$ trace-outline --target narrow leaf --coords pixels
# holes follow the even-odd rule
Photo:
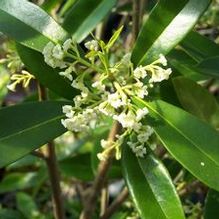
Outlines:
[[[219,192],[212,190],[211,188],[208,192],[205,205],[204,212],[204,219],[218,219],[219,211],[219,207],[218,209],[219,203]]]
[[[0,168],[15,161],[20,158],[21,158],[30,152],[62,134],[67,130],[61,125],[61,118],[63,118],[62,107],[67,102],[57,101],[48,101],[44,102],[35,102],[6,107],[0,109],[0,149],[2,152],[0,155]]]
[[[61,41],[67,37],[67,33],[61,26],[56,23],[54,19],[50,17],[47,13],[37,6],[31,3],[26,0],[0,0],[0,31],[14,39],[24,45],[38,51],[42,51],[46,44],[50,41],[58,42]]]
[[[142,219],[152,219],[156,218],[163,219],[183,219],[184,217],[180,201],[178,197],[169,175],[167,171],[163,165],[152,153],[148,153],[144,159],[136,157],[127,145],[123,145],[122,161],[122,165],[124,172],[125,179],[132,197]]]
[[[78,0],[69,11],[64,21],[63,26],[69,33],[73,34],[74,39],[78,42],[81,42],[96,26],[107,14],[110,11],[117,1],[118,0]]]
[[[193,114],[203,120],[213,125],[213,127],[218,128],[219,128],[219,106],[215,98],[205,89],[193,81],[183,77],[178,77],[173,79],[173,83],[179,100],[183,107],[189,112]]]
[[[145,64],[157,59],[160,53],[165,55],[180,42],[193,27],[196,23],[201,15],[205,10],[208,6],[211,1],[209,0],[179,0],[176,5],[175,0],[161,0],[154,9],[151,13],[148,19],[144,25],[140,33],[135,45],[132,55],[132,60],[136,65],[141,64]]]
[[[219,47],[217,44],[206,37],[196,32],[192,31],[184,38],[180,45],[191,55],[198,61],[200,61],[207,58],[211,56],[218,56],[219,54]]]
[[[219,190],[219,149],[218,145],[219,139],[219,135],[217,131],[213,128],[211,126],[179,108],[162,101],[145,102],[135,97],[134,102],[140,106],[145,106],[149,108],[151,117],[154,119],[154,128],[156,133],[159,137],[162,142],[167,149],[172,155],[179,162],[201,181],[205,183],[210,187],[216,189],[214,190]]]

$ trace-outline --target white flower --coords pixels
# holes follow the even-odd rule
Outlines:
[[[160,54],[159,57],[159,61],[163,66],[167,66],[167,61],[164,55],[162,54]]]
[[[69,118],[73,117],[73,116],[75,112],[73,111],[73,107],[70,105],[64,105],[62,108],[63,113],[67,115],[65,116]]]
[[[141,65],[135,69],[133,73],[134,73],[134,77],[138,79],[142,78],[142,79],[146,77],[147,75],[147,73],[145,69],[144,70],[144,66],[143,68]]]
[[[139,81],[133,85],[133,89],[135,93],[135,95],[139,96],[138,97],[143,99],[145,95],[146,97],[148,94],[148,90],[146,89],[148,89],[147,85],[143,85],[143,83]]]
[[[119,115],[114,115],[113,118],[114,119],[121,123],[121,124],[123,127],[124,128],[129,128],[134,129],[136,127],[136,123],[137,123],[135,115],[132,111],[128,111],[127,115],[125,112],[123,112]]]
[[[149,138],[154,132],[153,128],[149,126],[143,126],[139,132],[137,136],[138,141],[142,143],[143,143],[147,142]]]
[[[68,39],[64,42],[63,47],[63,49],[66,53],[72,46],[72,39]]]
[[[117,91],[116,93],[110,94],[108,96],[108,103],[113,107],[116,109],[127,104],[127,101],[126,96],[121,97]]]
[[[92,86],[92,87],[96,88],[101,91],[104,91],[105,89],[105,85],[101,82],[103,81],[97,81],[93,83]]]
[[[103,153],[98,153],[97,156],[100,161],[105,161],[107,158],[107,154]]]
[[[169,76],[172,72],[173,71],[169,68],[165,70],[166,69],[159,68],[158,69],[154,69],[156,70],[152,73],[152,76],[150,80],[149,79],[149,83],[158,82],[160,82],[164,80],[168,80],[169,78]]]
[[[150,112],[148,110],[145,106],[143,109],[138,109],[136,113],[136,120],[139,121],[146,115]]]
[[[68,66],[70,67],[65,70],[66,71],[59,72],[59,75],[63,76],[67,78],[71,81],[73,80],[73,77],[71,73],[72,73],[74,69],[73,66]]]
[[[102,113],[107,116],[111,116],[114,115],[115,112],[113,107],[109,104],[108,103],[106,100],[105,102],[103,102],[98,106],[98,110]]]
[[[61,45],[58,44],[53,48],[52,53],[53,57],[59,60],[62,60],[64,57],[64,53],[62,49]]]
[[[92,41],[89,41],[84,44],[86,48],[92,51],[98,51],[98,46],[99,48],[98,43],[98,41],[94,40],[90,40]]]
[[[108,141],[103,139],[101,139],[101,144],[102,148],[106,148],[110,147],[113,143],[112,141]]]
[[[135,147],[133,151],[137,157],[139,157],[144,158],[144,157],[146,153],[146,148],[142,145]]]

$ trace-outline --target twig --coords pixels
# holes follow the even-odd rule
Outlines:
[[[91,219],[92,217],[92,215],[95,209],[97,199],[100,192],[104,185],[107,174],[108,171],[111,165],[112,160],[114,156],[115,152],[113,149],[112,151],[108,153],[108,157],[104,160],[99,163],[97,174],[95,178],[94,182],[87,197],[83,212],[81,214],[80,219]],[[109,134],[108,140],[110,141],[114,141],[115,139],[116,134],[119,132],[120,128],[120,126],[118,122],[115,122]]]
[[[60,184],[60,177],[58,163],[55,151],[55,146],[53,141],[49,142],[48,141],[46,148],[46,154],[44,154],[44,155],[48,170],[50,181],[52,192],[53,199],[53,203],[55,219],[65,219],[65,214]],[[38,85],[39,101],[42,101],[47,100],[47,92],[45,87],[39,84]]]
[[[123,190],[116,198],[112,203],[107,209],[103,215],[102,215],[100,219],[109,219],[120,207],[124,201],[128,198],[129,194],[128,190],[129,189],[125,188]]]
[[[101,193],[100,208],[100,215],[104,215],[105,212],[108,206],[109,196],[108,190],[108,186],[106,182],[104,186],[102,189]]]
[[[59,171],[58,164],[55,152],[55,146],[53,142],[49,142],[47,145],[46,150],[47,148],[47,156],[46,161],[48,169],[51,186],[53,197],[54,210],[55,218],[58,219],[63,219],[65,218],[64,207],[63,203],[61,190],[60,183],[60,176]]]
[[[132,38],[133,44],[137,38],[139,31],[140,27],[141,7],[141,0],[133,0],[133,5],[132,20],[132,34],[133,34]]]

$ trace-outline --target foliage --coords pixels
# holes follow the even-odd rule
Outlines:
[[[200,0],[175,0],[145,1],[87,0],[54,0],[50,1],[0,0],[0,7],[0,158],[0,218],[62,219],[67,218],[93,219],[152,218],[166,219],[201,218],[210,219],[217,218],[218,213],[219,171],[219,107],[218,103],[219,49],[214,31],[218,28],[218,1]],[[138,31],[137,39],[132,38]],[[51,206],[51,195],[54,201]],[[206,31],[212,33],[203,35]]]

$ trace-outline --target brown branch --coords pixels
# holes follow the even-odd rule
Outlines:
[[[104,186],[102,189],[101,193],[100,208],[100,215],[103,215],[105,212],[108,206],[109,196],[108,189],[108,185],[106,182]]]
[[[125,188],[123,190],[116,198],[112,203],[107,209],[103,215],[102,215],[100,219],[109,219],[120,207],[124,201],[128,198],[129,194],[128,190],[129,189]]]
[[[50,180],[52,193],[53,197],[53,201],[55,218],[58,219],[64,219],[65,217],[64,208],[61,190],[60,183],[60,176],[59,172],[58,163],[55,152],[55,146],[53,142],[49,142],[47,145],[46,150],[47,148],[47,156],[46,161]]]
[[[87,198],[86,201],[83,212],[81,214],[80,219],[91,219],[96,206],[97,199],[104,185],[108,171],[111,165],[115,152],[116,151],[112,150],[108,153],[108,157],[104,160],[99,163],[97,174],[95,178],[94,182],[90,190]],[[115,122],[109,134],[108,140],[111,141],[115,141],[115,137],[118,132],[119,132],[120,128],[120,126],[118,122]]]
[[[32,151],[31,154],[32,155],[44,160],[46,159],[45,155],[39,151]]]
[[[47,166],[51,186],[53,201],[54,213],[55,219],[65,219],[65,214],[63,202],[62,198],[62,194],[60,184],[60,177],[58,163],[55,151],[55,146],[53,141],[49,142],[48,141],[46,148],[46,152],[44,155]],[[40,84],[38,84],[39,101],[44,101],[48,99],[47,95],[47,91],[45,87]]]
[[[140,27],[141,7],[141,0],[133,0],[133,4],[132,19],[132,36],[133,34],[132,38],[133,44],[137,38],[139,31]]]

